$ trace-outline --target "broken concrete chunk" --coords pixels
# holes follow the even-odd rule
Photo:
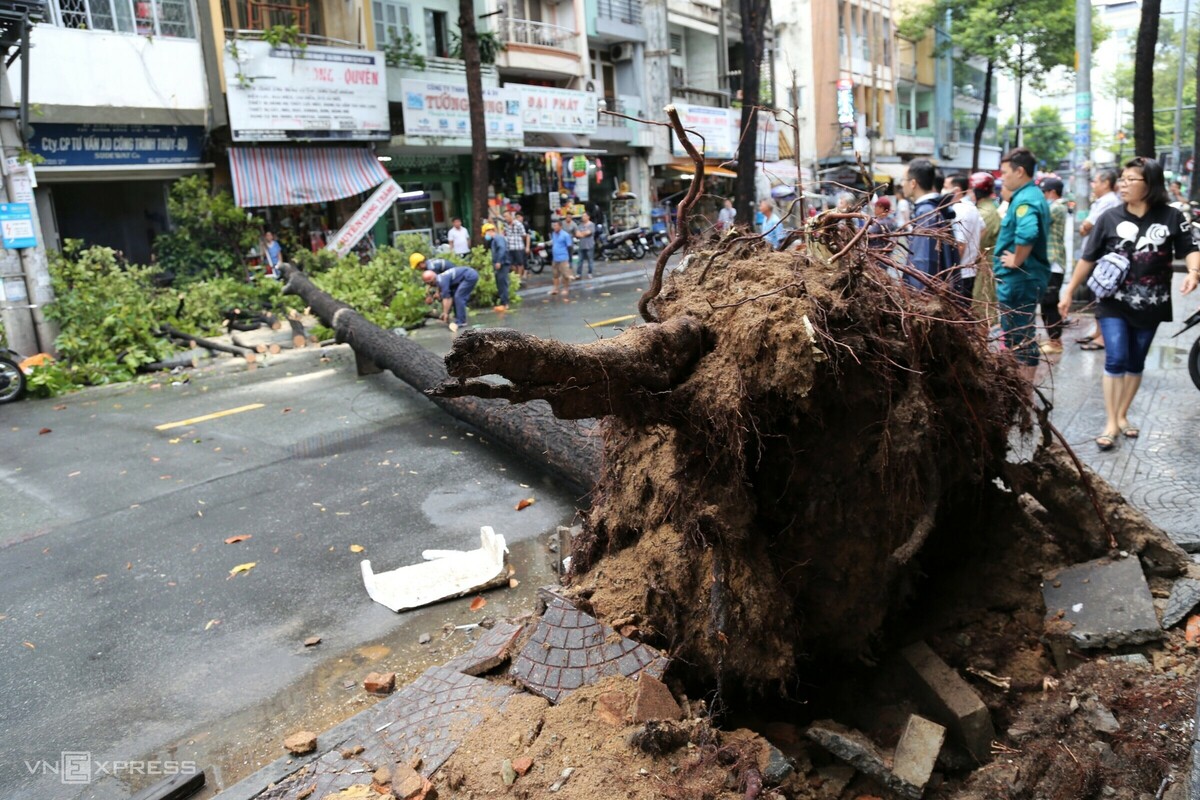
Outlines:
[[[397,612],[430,604],[439,600],[475,593],[484,589],[507,584],[509,578],[506,566],[507,547],[503,536],[497,535],[491,527],[483,526],[480,535],[481,548],[465,552],[457,551],[429,551],[425,554],[436,558],[383,573],[374,573],[369,560],[361,561],[361,567],[364,584],[371,599]]]
[[[467,653],[458,656],[444,665],[470,676],[479,676],[503,664],[509,657],[511,647],[525,626],[506,622],[494,622]]]
[[[394,797],[404,800],[413,800],[424,797],[428,782],[421,775],[404,764],[397,764],[392,772],[391,790]]]
[[[923,707],[930,717],[947,728],[951,735],[967,748],[975,759],[981,763],[989,760],[995,733],[990,713],[981,699],[959,674],[938,657],[926,643],[920,642],[901,650],[901,657],[915,680],[917,691]]]
[[[377,672],[371,672],[365,678],[363,684],[365,690],[372,693],[379,694],[389,694],[395,689],[396,675],[394,672],[379,673]]]
[[[923,790],[932,775],[946,736],[946,730],[943,726],[919,716],[911,715],[895,751],[893,771],[899,778]]]
[[[517,775],[523,776],[529,772],[533,765],[533,759],[530,757],[522,757],[512,761],[512,766]]]
[[[884,754],[863,734],[827,719],[809,725],[806,735],[833,755],[898,794],[910,800],[919,800],[925,787],[915,785],[889,770]]]
[[[759,759],[761,777],[765,786],[778,786],[796,770],[792,761],[779,749],[767,741],[765,751]]]
[[[1143,653],[1133,653],[1131,654],[1117,655],[1108,657],[1106,661],[1114,663],[1124,663],[1133,664],[1139,666],[1149,667],[1152,665]]]
[[[304,755],[315,751],[317,744],[317,735],[310,731],[300,731],[287,736],[284,741],[284,748],[294,755]]]
[[[654,720],[679,720],[682,715],[682,710],[665,684],[649,674],[642,674],[639,679],[633,714],[635,722],[642,723]]]
[[[1081,648],[1117,647],[1142,644],[1162,637],[1162,633],[1150,591],[1137,557],[1128,557],[1117,560],[1102,558],[1049,573],[1044,577],[1043,594],[1047,611],[1046,628],[1048,633]]]
[[[1184,619],[1200,602],[1200,580],[1192,578],[1181,578],[1174,583],[1163,615],[1162,626],[1163,630],[1172,628]]]
[[[1088,714],[1087,718],[1093,729],[1101,733],[1112,734],[1120,731],[1120,724],[1110,710],[1095,697],[1089,697],[1081,705]]]
[[[552,792],[558,792],[567,782],[574,773],[575,769],[569,767],[564,769],[560,775],[560,779],[550,786],[549,789]]]
[[[607,724],[618,727],[622,727],[626,724],[629,704],[629,697],[623,692],[614,690],[602,693],[598,696],[595,706],[596,716]]]
[[[516,782],[517,775],[512,760],[506,759],[502,762],[500,772],[502,780],[505,786],[512,786]]]

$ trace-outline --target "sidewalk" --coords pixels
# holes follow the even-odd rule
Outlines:
[[[1141,388],[1130,412],[1130,421],[1142,431],[1137,439],[1121,439],[1114,450],[1101,453],[1092,440],[1103,431],[1105,416],[1101,385],[1105,351],[1083,352],[1073,340],[1091,330],[1094,318],[1082,315],[1064,334],[1064,355],[1054,357],[1051,369],[1038,371],[1041,385],[1055,406],[1051,418],[1083,461],[1118,489],[1188,552],[1200,553],[1200,433],[1200,391],[1191,383],[1185,359],[1199,332],[1195,328],[1176,339],[1170,337],[1183,326],[1177,321],[1160,325],[1148,359]],[[1177,276],[1173,318],[1181,321],[1200,304],[1200,292],[1184,299],[1178,292],[1182,276]]]

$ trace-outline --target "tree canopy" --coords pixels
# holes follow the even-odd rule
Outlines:
[[[1062,121],[1059,111],[1051,106],[1040,106],[1026,116],[1022,126],[1023,145],[1031,150],[1037,158],[1039,166],[1044,171],[1055,171],[1060,163],[1069,157],[1073,148],[1073,142],[1070,130]],[[1007,127],[1015,127],[1015,120],[1010,119]]]

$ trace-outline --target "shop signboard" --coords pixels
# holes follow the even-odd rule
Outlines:
[[[45,160],[40,162],[43,167],[76,167],[197,164],[202,160],[205,130],[204,126],[48,123],[36,123],[29,143],[30,151]]]
[[[302,48],[284,45],[276,47],[265,41],[229,41],[223,58],[232,141],[390,140],[385,58],[382,52],[310,45]]]
[[[676,103],[675,107],[683,124],[696,148],[708,159],[716,159],[725,160],[733,158],[737,140],[735,136],[740,120],[734,118],[729,109]],[[687,156],[686,151],[676,137],[673,136],[673,153],[677,156]]]
[[[0,203],[0,234],[4,248],[12,250],[37,247],[37,239],[34,229],[31,208],[28,203]]]
[[[469,105],[466,84],[440,83],[405,78],[401,82],[403,119],[406,137],[457,139],[469,143],[470,136]],[[512,147],[524,145],[521,111],[521,100],[519,92],[511,88],[484,88],[486,138],[489,147]]]
[[[581,91],[526,85],[509,85],[520,92],[523,128],[528,132],[566,133],[589,135],[596,133],[598,121],[598,103],[596,94]]]
[[[329,241],[325,248],[336,252],[339,257],[347,255],[350,251],[388,210],[397,200],[402,192],[401,187],[390,178],[381,185]]]
[[[760,110],[757,115],[756,161],[779,161],[779,133],[777,121],[771,113]],[[726,111],[731,116],[733,149],[736,150],[741,140],[741,111],[737,109],[730,109]]]

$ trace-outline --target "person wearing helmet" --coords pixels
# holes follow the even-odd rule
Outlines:
[[[453,262],[443,258],[439,258],[427,259],[425,255],[415,251],[410,257],[410,267],[415,270],[419,269],[426,270],[430,270],[437,274],[441,273],[456,266]]]
[[[488,223],[482,226],[482,233],[489,250],[494,269],[498,295],[498,303],[492,309],[497,312],[506,311],[509,303],[509,282],[510,264],[509,253],[505,237],[499,234],[494,225]]]
[[[978,318],[989,320],[989,327],[996,327],[999,323],[996,308],[995,282],[992,272],[992,258],[1001,223],[1001,219],[995,197],[995,180],[991,173],[985,172],[977,172],[969,175],[969,187],[974,196],[976,209],[981,217],[983,224],[979,250],[980,256],[977,276],[972,295]]]
[[[479,278],[478,272],[474,268],[463,266],[454,266],[440,273],[427,268],[422,274],[422,279],[426,285],[435,289],[435,299],[441,298],[443,306],[443,312],[440,316],[441,321],[448,322],[452,333],[457,333],[459,329],[466,326],[468,301]],[[453,305],[455,321],[449,322],[450,310]]]

